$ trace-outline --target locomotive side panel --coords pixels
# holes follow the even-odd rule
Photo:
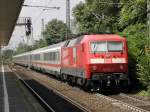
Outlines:
[[[71,44],[70,44],[67,46],[62,48],[62,64],[61,73],[64,74],[72,76],[77,77],[85,78],[85,62],[86,56],[84,51],[83,50],[85,49],[83,45],[80,44],[80,41],[83,39],[77,40],[78,39],[74,40],[76,39],[72,40],[72,42],[70,42]],[[74,44],[72,44],[73,43],[74,41]]]

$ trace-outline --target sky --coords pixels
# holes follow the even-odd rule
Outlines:
[[[23,7],[22,9],[19,17],[31,17],[32,21],[33,29],[33,37],[32,42],[41,38],[41,28],[42,24],[41,20],[43,17],[44,21],[44,25],[45,24],[49,21],[55,18],[59,19],[57,20],[63,20],[61,21],[66,22],[66,0],[25,0],[24,5],[40,6],[59,7],[61,8],[58,10],[54,9],[48,10],[43,11],[43,8],[39,8]],[[20,42],[26,42],[26,38],[27,38],[25,35],[25,27],[23,26],[16,26],[14,29],[14,31],[7,47],[5,48],[10,49],[8,48],[15,49],[17,47]],[[86,1],[84,0],[70,0],[71,15],[71,19],[73,18],[72,14],[72,10],[78,3]]]

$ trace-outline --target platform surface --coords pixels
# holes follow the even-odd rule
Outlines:
[[[20,81],[16,75],[16,74],[12,72],[8,66],[4,65],[0,65],[0,112],[44,112],[44,111],[38,102],[33,96],[27,89]]]

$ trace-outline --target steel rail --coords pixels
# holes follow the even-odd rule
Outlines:
[[[150,105],[150,102],[140,99],[133,97],[123,93],[120,93],[120,96],[122,96],[133,100],[147,105]]]
[[[114,98],[111,98],[111,97],[100,94],[94,94],[97,96],[107,100],[108,101],[112,103],[112,105],[113,105],[122,109],[123,109],[134,112],[150,112],[148,111],[143,109],[129,104],[122,101],[118,100]]]
[[[29,88],[38,98],[51,112],[56,112],[53,108],[42,99],[38,93],[35,93],[37,92],[33,90],[21,77],[15,72],[13,70],[13,74],[14,72],[15,74],[18,78],[20,80],[25,84],[25,86]]]
[[[80,104],[75,101],[74,101],[68,97],[64,95],[55,89],[53,89],[53,88],[48,86],[49,89],[50,87],[51,91],[52,89],[54,93],[61,97],[65,99],[69,102],[74,105],[80,109],[84,112],[92,112]],[[41,81],[43,81],[39,78],[36,78]],[[47,84],[45,82],[42,83]]]
[[[84,112],[92,112],[80,104],[74,101],[68,97],[64,95],[56,90],[52,89],[54,88],[48,87],[52,90],[53,90],[54,93],[66,100],[73,105],[80,109]],[[55,109],[51,109],[53,108],[47,104],[40,96],[41,95],[39,95],[26,83],[16,72],[11,70],[14,74],[15,72],[15,74],[18,78],[19,79],[33,92],[45,105],[46,106],[47,106],[52,112],[57,112],[53,110]]]

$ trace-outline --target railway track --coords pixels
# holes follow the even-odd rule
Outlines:
[[[150,102],[140,99],[133,97],[130,96],[123,93],[121,93],[117,95],[111,95],[107,96],[99,94],[97,94],[95,95],[103,98],[111,102],[112,104],[113,105],[119,107],[128,111],[135,112],[150,112]]]
[[[33,80],[25,80],[22,78],[16,73],[15,73],[16,75],[23,84],[33,93],[40,102],[47,112],[89,112],[88,110],[79,104],[76,103],[71,100],[72,99],[67,98],[60,93],[58,91],[57,93],[52,90],[50,90],[36,81],[32,79]]]
[[[68,91],[66,92],[69,93],[73,94],[73,91],[77,91],[83,94],[84,97],[80,94],[80,96],[78,96],[80,99],[84,99],[81,101],[87,100],[85,101],[90,103],[90,107],[89,106],[88,104],[83,103],[81,104],[87,105],[84,107],[87,107],[94,112],[93,109],[94,111],[93,107],[92,108],[93,104],[97,106],[95,107],[94,105],[94,107],[96,110],[95,112],[97,112],[105,110],[106,112],[110,111],[115,112],[146,112],[150,112],[150,103],[147,101],[132,97],[128,95],[122,93],[117,95],[102,95],[98,93],[94,93],[90,94],[91,93],[83,92],[82,90],[78,89],[77,90],[73,88],[71,90],[71,86],[65,84],[65,88],[63,88],[63,83],[60,82],[50,78],[47,76],[43,76],[40,74],[36,73],[26,72],[28,73],[26,74],[31,73],[35,80],[41,83],[47,87],[51,86],[56,90],[56,88],[59,88],[60,85],[61,84],[61,86],[60,90],[58,89],[61,95],[62,94],[67,93],[64,91]],[[85,99],[83,98],[87,95],[87,98]],[[52,83],[52,85],[51,85],[49,81],[53,82]],[[56,86],[52,86],[53,84]],[[104,108],[103,110],[100,108]],[[77,93],[76,94],[75,96],[77,96]],[[22,74],[21,76],[24,74],[20,73]],[[59,85],[59,86],[57,86],[55,85]],[[111,109],[111,110],[108,109],[112,108]],[[106,106],[107,108],[104,107]],[[85,110],[87,109],[82,109]],[[49,80],[50,79],[52,80]],[[51,90],[51,87],[50,88]],[[98,103],[95,103],[96,102]]]

